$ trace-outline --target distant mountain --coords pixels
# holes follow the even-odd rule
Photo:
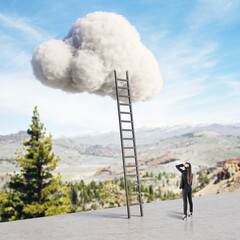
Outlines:
[[[16,142],[14,143],[22,142],[24,138],[27,138],[28,136],[27,132],[25,131],[19,131],[18,133],[5,135],[0,135],[0,143],[8,143],[12,142],[12,143]]]
[[[155,143],[159,141],[170,137],[183,135],[185,134],[206,131],[219,133],[225,136],[240,136],[240,123],[238,124],[198,124],[194,125],[188,124],[171,126],[155,128],[142,128],[136,129],[136,140],[138,145],[150,144]],[[64,142],[67,144],[95,145],[100,145],[105,146],[110,145],[119,147],[120,142],[119,137],[120,139],[119,132],[109,132],[105,133],[100,133],[84,134],[79,136],[73,137],[62,137],[53,140],[59,143]],[[15,134],[4,135],[0,135],[0,142],[22,142],[24,138],[29,137],[25,131],[20,131]]]
[[[240,136],[240,124],[208,124],[210,125],[204,124],[200,124],[194,125],[187,124],[183,125],[178,125],[165,127],[153,128],[142,128],[136,129],[136,140],[138,145],[151,144],[155,143],[163,139],[175,136],[179,136],[185,134],[205,131],[216,132],[226,136]],[[104,146],[108,145],[112,145],[112,147],[119,147],[120,143],[120,139],[119,132],[109,132],[109,133],[85,135],[80,136],[72,138],[75,141],[79,143],[89,144],[91,145],[100,144]]]

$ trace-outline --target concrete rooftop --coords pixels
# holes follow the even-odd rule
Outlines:
[[[106,240],[110,239],[125,240],[127,239],[132,240],[143,239],[150,240],[161,239],[172,240],[191,239],[198,240],[202,239],[207,240],[221,239],[234,240],[240,239],[240,192],[234,192],[198,197],[193,198],[193,217],[184,221],[181,219],[183,202],[182,199],[172,200],[152,203],[143,205],[144,217],[140,217],[139,210],[139,206],[131,206],[132,214],[131,220],[127,218],[126,207],[93,211],[40,218],[16,221],[14,222],[0,223],[0,239],[3,240],[53,240],[89,240],[102,239]]]

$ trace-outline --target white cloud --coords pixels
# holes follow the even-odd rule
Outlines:
[[[103,96],[108,95],[116,100],[116,94],[113,70],[117,70],[118,77],[125,76],[126,70],[129,70],[129,76],[131,80],[132,87],[132,101],[144,101],[152,98],[158,94],[162,87],[163,83],[157,60],[151,51],[149,51],[141,41],[140,36],[136,29],[126,18],[121,15],[110,12],[98,12],[88,13],[85,17],[79,19],[74,23],[67,36],[61,40],[49,40],[39,45],[33,52],[32,65],[34,74],[44,85],[63,90],[67,92],[80,93],[85,91]],[[121,95],[125,94],[123,90]]]

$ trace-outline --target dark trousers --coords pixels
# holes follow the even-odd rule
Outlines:
[[[193,208],[192,197],[192,190],[190,189],[182,189],[183,203],[184,210],[184,214],[187,215],[187,199],[188,199],[190,207],[190,212],[193,212]]]

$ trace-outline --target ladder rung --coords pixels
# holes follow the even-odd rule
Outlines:
[[[133,164],[135,165],[127,165],[124,167],[137,167],[137,165]]]
[[[130,120],[121,120],[121,122],[133,122]]]
[[[131,184],[126,185],[129,187],[132,186],[138,186],[140,184],[136,183],[133,183]]]
[[[133,114],[130,112],[120,112],[120,114]]]
[[[121,105],[130,106],[132,104],[122,103],[118,103]]]
[[[130,175],[126,175],[126,177],[134,177],[139,175],[136,174],[128,174]]]
[[[129,206],[141,205],[141,203],[135,203],[133,204],[129,204]]]
[[[135,147],[124,147],[124,149],[135,149]]]
[[[132,194],[128,194],[128,196],[133,196],[140,195],[140,193],[136,193]]]
[[[136,156],[126,156],[123,158],[136,158]]]
[[[131,129],[122,129],[122,131],[134,131]]]
[[[117,78],[118,81],[126,81],[127,82],[129,80]]]
[[[120,89],[130,89],[127,87],[117,87]]]
[[[130,96],[126,95],[119,95],[119,97],[123,97],[130,98]]]
[[[134,138],[121,138],[124,140],[134,140]]]

